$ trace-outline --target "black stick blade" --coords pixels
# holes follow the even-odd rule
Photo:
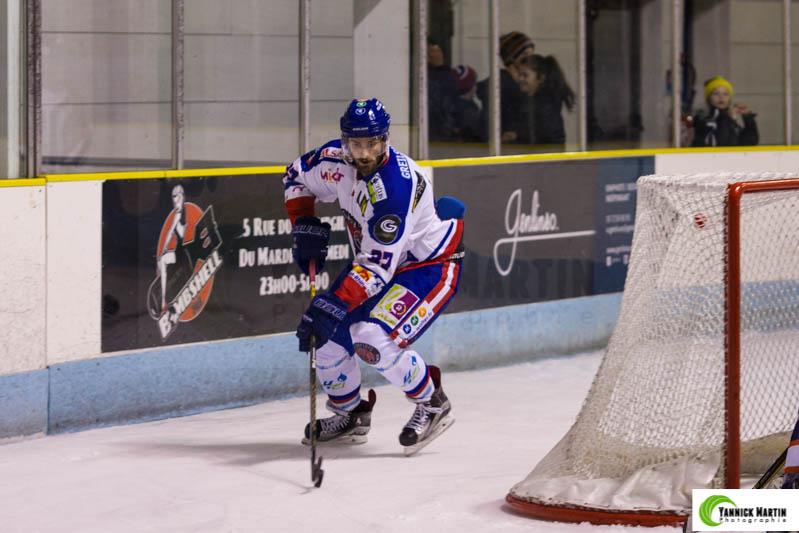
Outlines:
[[[322,463],[322,457],[320,457],[312,467],[312,480],[315,487],[319,488],[322,483],[324,475],[324,471],[321,467]]]

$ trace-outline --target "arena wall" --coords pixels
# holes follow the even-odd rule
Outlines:
[[[103,245],[105,188],[110,181],[125,182],[128,191],[177,178],[238,174],[254,179],[277,172],[275,168],[204,171],[174,171],[76,176],[51,176],[37,180],[8,180],[0,185],[0,240],[5,246],[0,317],[3,329],[0,346],[0,439],[184,415],[212,409],[229,408],[307,392],[307,358],[298,352],[291,328],[272,320],[270,332],[167,345],[137,344],[122,350],[102,333],[109,316],[116,313],[103,286],[103,273],[111,257]],[[579,283],[567,299],[551,294],[532,303],[525,303],[509,290],[490,307],[480,307],[481,293],[464,293],[461,306],[454,305],[416,345],[426,358],[450,370],[478,368],[601,348],[608,341],[618,314],[622,293],[611,288],[590,296]],[[721,149],[697,151],[676,150],[591,153],[427,162],[433,169],[438,194],[449,187],[452,176],[483,172],[482,179],[496,179],[506,173],[515,180],[526,174],[565,176],[594,167],[575,165],[575,161],[602,161],[597,179],[613,180],[616,168],[647,168],[616,165],[650,158],[655,172],[663,174],[726,171],[788,171],[799,167],[799,150],[763,148],[740,153]],[[221,227],[233,204],[216,203],[216,215]],[[367,367],[365,383],[378,384],[382,380]],[[144,199],[125,196],[120,201],[141,205]],[[559,220],[567,221],[573,213],[560,209]],[[552,282],[568,289],[568,279]],[[308,296],[299,294],[294,298],[302,303]],[[560,186],[569,196],[569,183]],[[542,210],[553,209],[542,200]]]

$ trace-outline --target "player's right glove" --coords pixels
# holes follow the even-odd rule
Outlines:
[[[299,350],[303,352],[309,352],[311,336],[315,336],[315,347],[322,347],[333,334],[338,326],[346,317],[348,310],[347,304],[331,293],[324,293],[313,298],[309,307],[303,315],[295,336],[299,337]]]
[[[319,218],[312,216],[300,216],[295,221],[292,230],[293,245],[292,252],[294,261],[305,274],[309,274],[309,265],[312,260],[316,263],[317,273],[322,270],[326,259],[331,228],[330,224],[321,222]]]

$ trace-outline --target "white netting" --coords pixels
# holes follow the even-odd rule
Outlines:
[[[728,183],[782,179],[796,176],[772,174],[700,174],[685,176],[645,176],[638,181],[637,210],[630,265],[619,320],[585,403],[573,427],[523,481],[511,488],[512,497],[536,503],[613,510],[689,511],[691,489],[718,486],[724,478],[725,422],[725,208]],[[799,190],[744,194],[741,219],[741,428],[743,472],[759,474],[787,443],[799,406],[799,264]]]

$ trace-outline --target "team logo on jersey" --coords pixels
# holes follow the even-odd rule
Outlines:
[[[353,343],[353,347],[356,354],[365,362],[371,365],[375,365],[379,362],[381,357],[378,349],[370,344],[362,343]]]
[[[147,296],[147,307],[150,315],[157,323],[163,341],[170,336],[181,323],[189,322],[201,314],[211,295],[215,275],[223,264],[219,249],[222,243],[211,205],[203,211],[197,204],[185,201],[185,192],[180,184],[172,189],[173,209],[163,223],[156,250],[156,276],[150,285]]]
[[[382,217],[377,221],[374,228],[374,232],[376,240],[384,244],[391,244],[396,241],[401,224],[401,220],[399,216],[391,214]]]
[[[383,297],[377,305],[371,310],[370,316],[379,320],[393,328],[397,326],[401,320],[419,301],[419,297],[415,295],[412,291],[400,285],[394,285]]]

